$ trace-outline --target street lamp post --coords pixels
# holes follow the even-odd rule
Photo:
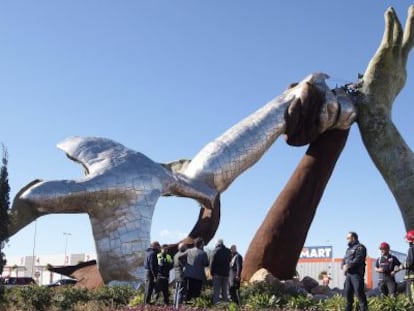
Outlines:
[[[64,265],[66,265],[67,261],[67,249],[68,241],[68,237],[72,235],[71,234],[70,232],[63,232],[63,234],[65,237],[65,250]]]
[[[33,279],[35,267],[35,252],[36,244],[37,226],[37,220],[35,220],[34,225],[34,233],[33,242],[32,259],[31,276]]]

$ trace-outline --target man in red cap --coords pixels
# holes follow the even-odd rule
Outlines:
[[[405,279],[406,281],[406,293],[411,305],[413,305],[414,285],[414,230],[409,230],[405,236],[405,240],[409,243],[409,247],[407,255],[406,262],[401,265],[401,269],[405,269],[406,271]]]
[[[395,274],[401,264],[397,257],[396,257],[390,253],[390,246],[387,242],[382,242],[379,248],[381,251],[381,256],[377,259],[375,271],[379,272],[379,281],[378,285],[380,289],[382,294],[386,296],[395,296],[396,292],[396,287],[397,289],[395,278]]]

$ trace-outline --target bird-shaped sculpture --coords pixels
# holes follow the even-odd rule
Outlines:
[[[142,277],[144,252],[150,243],[150,234],[153,211],[159,197],[168,194],[192,198],[201,201],[205,207],[213,206],[217,194],[208,188],[201,189],[202,185],[191,185],[178,175],[174,175],[164,166],[153,161],[141,153],[131,150],[116,142],[105,138],[91,137],[69,137],[57,146],[67,153],[67,157],[83,165],[85,172],[85,176],[78,180],[65,180],[38,182],[32,184],[17,195],[12,208],[12,220],[19,220],[12,223],[11,234],[17,231],[22,224],[30,222],[39,216],[54,213],[87,213],[90,218],[96,248],[99,267],[104,282],[133,282]]]

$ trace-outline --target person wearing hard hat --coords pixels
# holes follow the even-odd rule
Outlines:
[[[400,268],[406,270],[405,281],[406,279],[406,293],[411,305],[413,305],[414,297],[414,242],[414,230],[410,230],[406,232],[405,239],[408,244],[409,242],[409,248],[407,254],[406,262],[401,265]]]
[[[397,257],[396,257],[390,253],[390,245],[386,242],[382,242],[379,247],[381,252],[381,256],[376,261],[375,271],[379,273],[379,281],[378,286],[382,294],[386,296],[391,296],[391,297],[395,296],[396,292],[397,286],[395,278],[395,274],[399,268],[401,264]]]

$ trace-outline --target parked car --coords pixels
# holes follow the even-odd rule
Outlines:
[[[63,278],[65,279],[61,279],[47,285],[46,286],[50,287],[65,286],[69,285],[70,286],[74,285],[78,282],[77,281],[76,279]]]
[[[37,284],[33,278],[31,277],[6,277],[2,279],[1,278],[1,283],[6,287],[24,286],[31,285],[35,285]]]

